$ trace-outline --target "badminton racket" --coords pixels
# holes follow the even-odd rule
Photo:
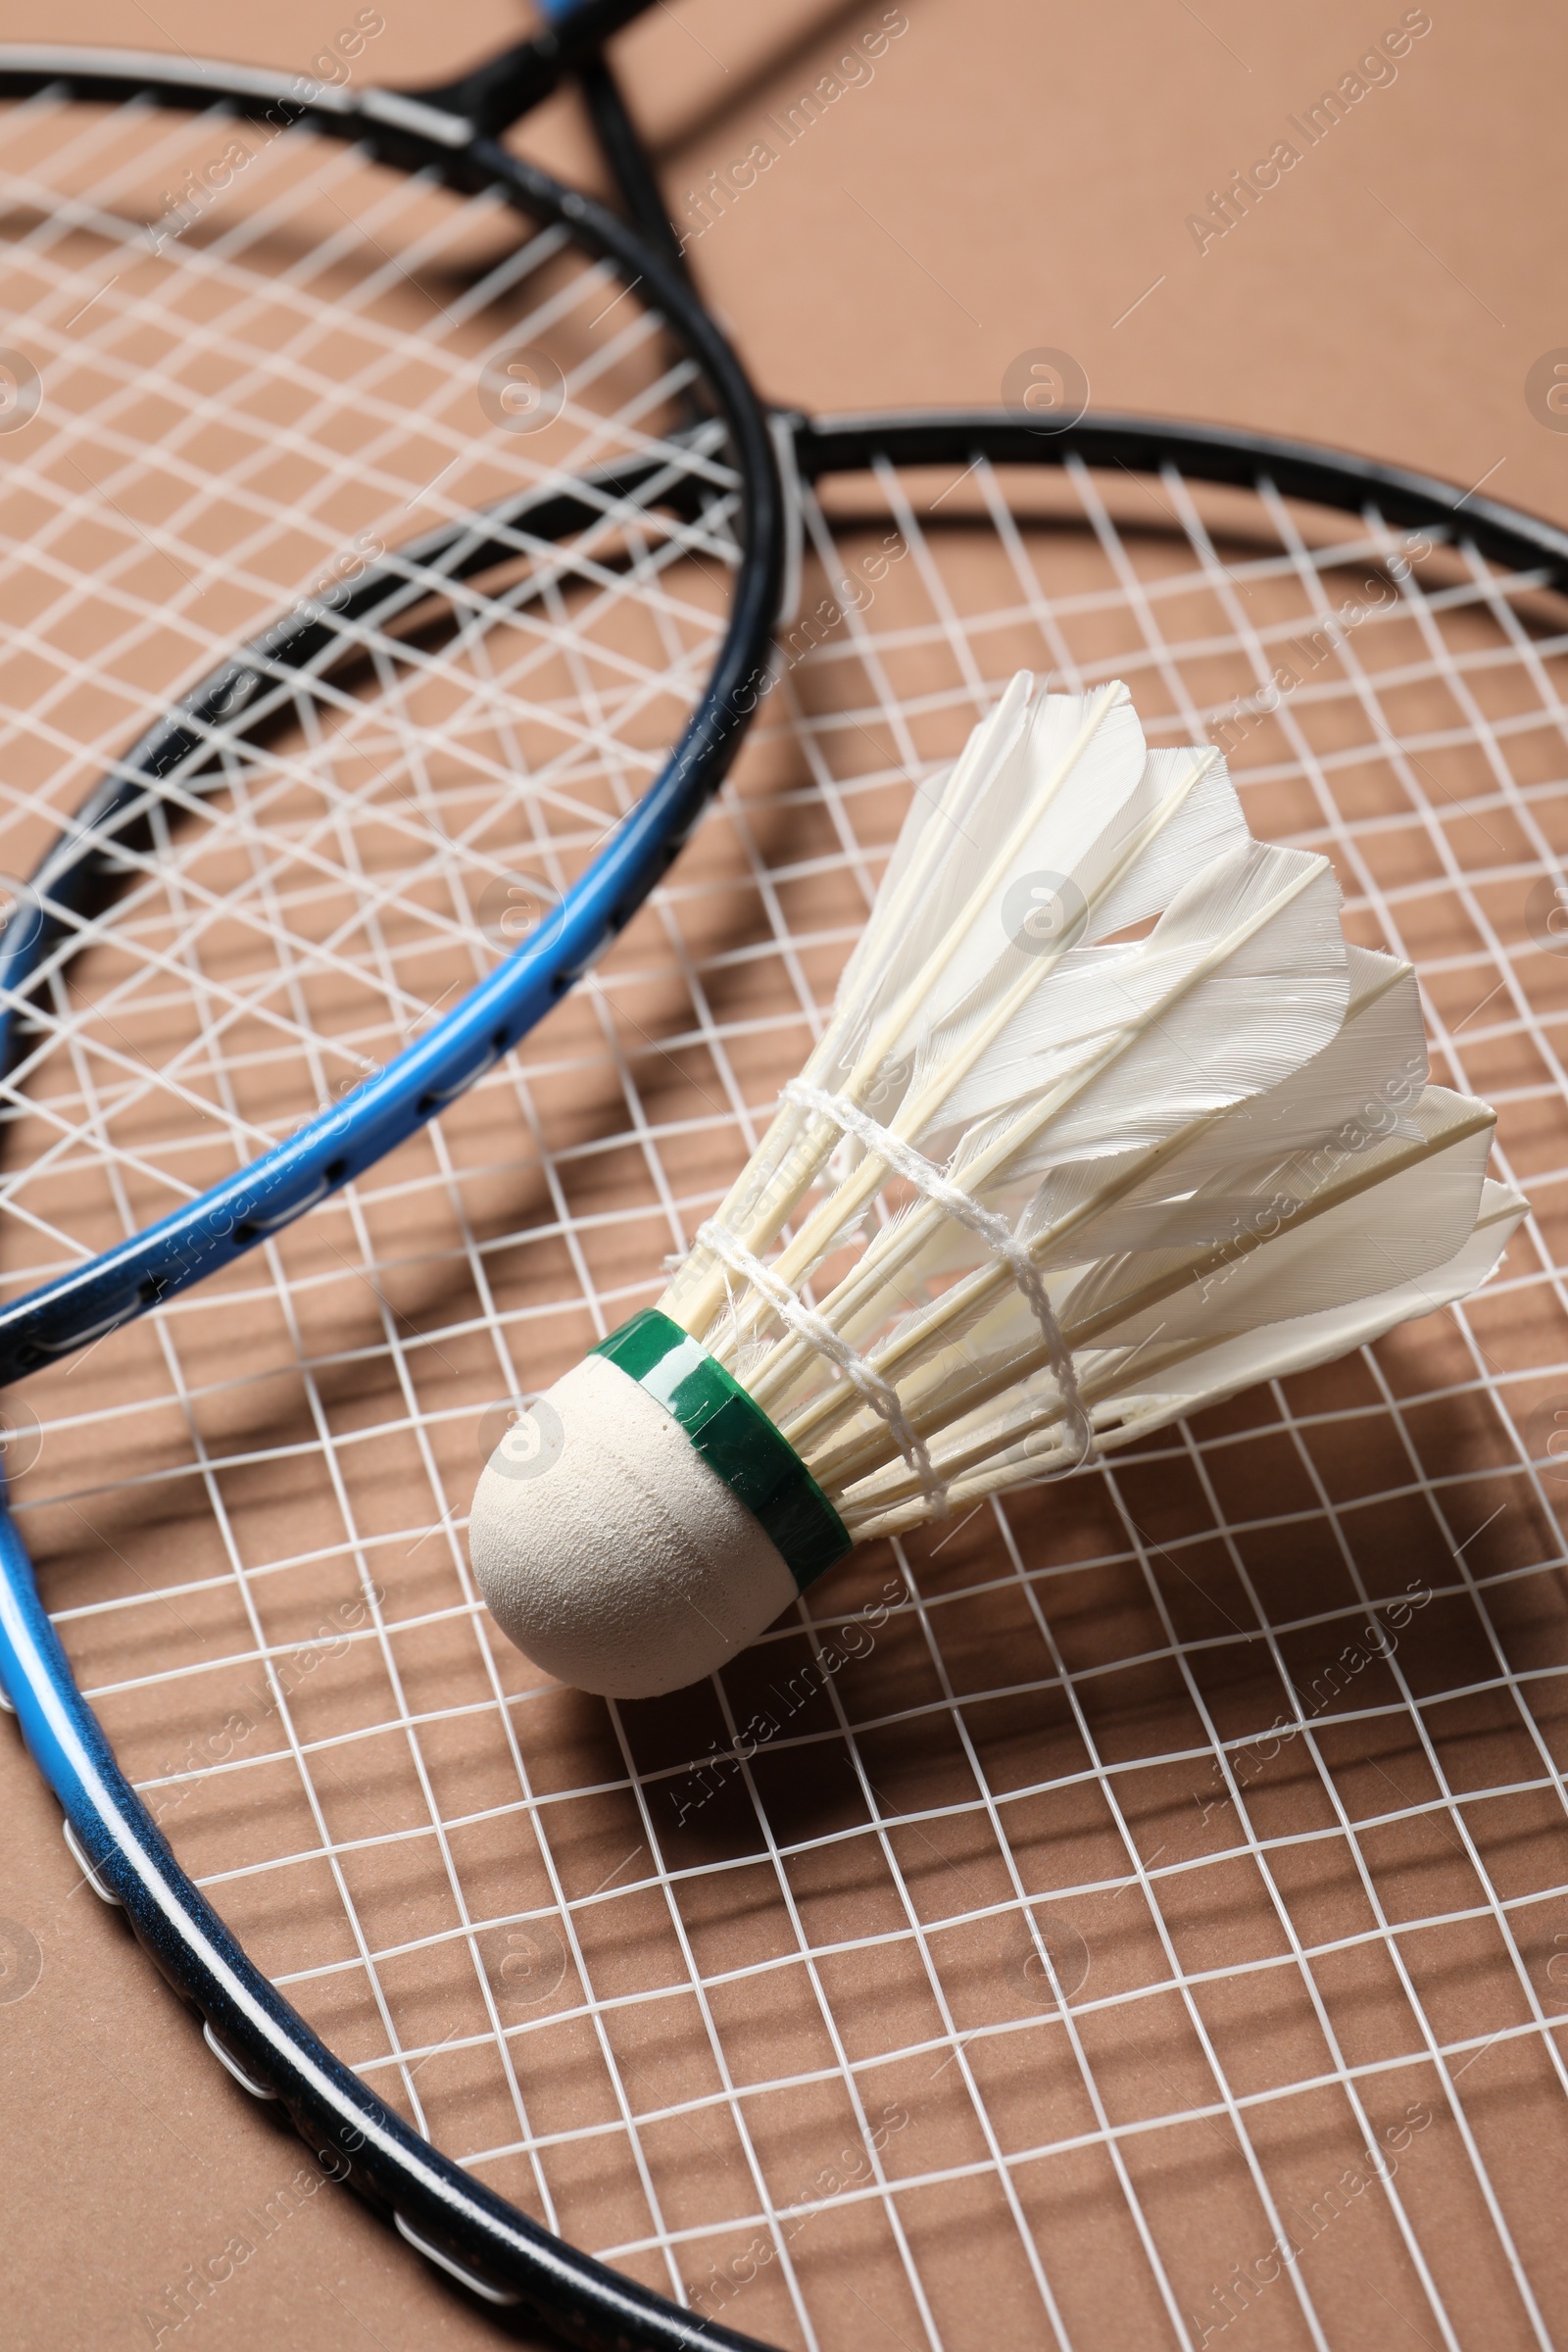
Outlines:
[[[511,1412],[642,1303],[727,1188],[817,1030],[906,807],[1022,665],[1078,690],[1125,677],[1152,744],[1219,743],[1256,833],[1330,852],[1356,938],[1417,961],[1441,1078],[1499,1103],[1504,1170],[1539,1198],[1560,1152],[1565,1097],[1551,1035],[1561,906],[1549,812],[1561,772],[1565,543],[1550,527],[1389,468],[1234,433],[1137,420],[979,416],[803,422],[805,563],[800,608],[730,794],[652,906],[539,1035],[380,1168],[217,1280],[27,1384],[40,1450],[16,1492],[52,1615],[11,1561],[5,1671],[95,1872],[204,2016],[219,2053],[478,2296],[525,2298],[590,2340],[858,2342],[888,2327],[906,2342],[1203,2343],[1245,2319],[1268,2341],[1353,2342],[1368,2284],[1433,2342],[1551,2342],[1562,2314],[1538,2137],[1557,2129],[1561,1783],[1551,1729],[1561,1670],[1560,1297],[1545,1236],[1533,1224],[1478,1300],[1345,1364],[1251,1396],[1083,1477],[853,1559],[711,1687],[614,1708],[549,1685],[495,1637],[475,1603],[460,1529],[476,1469]],[[84,1134],[113,1111],[81,1083]]]
[[[214,1187],[172,1186],[185,1200],[124,1244],[57,1275],[5,1325],[0,1365],[13,1378],[222,1263],[379,1156],[498,1054],[570,985],[662,871],[731,758],[771,623],[778,563],[776,494],[766,428],[721,338],[676,276],[602,210],[512,158],[464,117],[372,89],[147,59],[11,50],[0,62],[0,91],[13,96],[15,318],[39,354],[9,353],[10,422],[38,446],[25,482],[47,509],[29,590],[70,597],[71,577],[47,543],[94,508],[116,566],[117,648],[137,672],[120,710],[151,720],[131,749],[93,747],[106,770],[30,882],[6,894],[7,1055],[31,1067],[47,1038],[22,1040],[56,974],[112,921],[141,920],[137,877],[158,891],[159,831],[199,811],[209,841],[237,842],[229,800],[237,766],[277,765],[279,732],[322,740],[318,763],[365,762],[349,815],[317,809],[317,830],[399,827],[427,869],[379,879],[359,939],[307,950],[335,968],[420,956],[498,885],[514,956],[415,1045],[432,1002],[398,982],[378,1036],[346,1016],[321,1091],[357,1093]],[[504,741],[513,684],[493,675],[498,649],[528,640],[529,670],[576,661],[585,706],[554,746]],[[512,779],[515,763],[611,797],[577,850],[614,834],[591,872],[564,878]],[[474,764],[456,863],[429,786],[409,781],[461,675],[471,673],[464,723],[491,735]],[[487,122],[549,91],[569,45],[554,34],[505,58],[462,88]],[[213,669],[162,708],[144,679],[211,648],[220,600],[244,616]],[[323,913],[335,878],[356,892],[363,852],[311,844]],[[82,464],[109,400],[122,404],[111,447],[128,497]],[[507,823],[517,846],[533,826],[534,898],[500,855]],[[402,891],[404,922],[429,892],[408,941],[370,940]],[[230,981],[230,1020],[265,1018],[256,982]],[[386,775],[367,738],[387,721],[405,773]],[[697,399],[713,422],[671,438],[676,405]],[[138,564],[174,584],[155,622]],[[291,214],[288,189],[325,146],[324,166]],[[280,813],[253,808],[238,824],[253,842]],[[521,247],[508,232],[519,207],[541,225]],[[51,682],[57,703],[83,685],[80,668]],[[293,503],[275,504],[290,464],[302,468]],[[629,823],[626,779],[650,785]],[[705,594],[686,608],[681,558]]]

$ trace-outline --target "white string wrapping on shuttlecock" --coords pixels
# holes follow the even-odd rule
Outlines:
[[[1004,1216],[981,1205],[972,1196],[944,1176],[932,1162],[848,1099],[796,1078],[783,1087],[781,1098],[829,1120],[907,1181],[921,1196],[982,1240],[995,1258],[1007,1268],[1038,1324],[1060,1396],[1077,1467],[1093,1458],[1095,1450],[1094,1426],[1081,1395],[1075,1364],[1038,1266]]]
[[[1346,944],[1333,867],[1320,854],[1256,841],[1213,751],[1149,749],[1124,685],[1054,697],[1020,675],[976,728],[945,782],[913,802],[821,1034],[760,1143],[660,1302],[772,1419],[857,1541],[903,1531],[949,1509],[1114,1450],[1139,1428],[1374,1335],[1416,1309],[1400,1283],[1435,1268],[1460,1291],[1473,1281],[1466,1234],[1489,1265],[1513,1203],[1485,1190],[1486,1108],[1428,1088],[1419,1008],[1408,973]],[[895,1179],[909,1197],[856,1251],[844,1248]],[[1029,931],[1030,909],[1045,900],[1065,911],[1047,936]],[[1343,1149],[1384,1100],[1399,1113]],[[901,1107],[873,1102],[897,1071]]]
[[[851,1345],[719,1223],[709,1221],[697,1233],[696,1246],[710,1250],[732,1272],[751,1285],[772,1307],[786,1327],[841,1371],[887,1426],[935,1517],[947,1514],[947,1489],[932,1461],[929,1450],[911,1425],[897,1393]]]

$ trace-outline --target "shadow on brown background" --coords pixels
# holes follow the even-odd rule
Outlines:
[[[1525,376],[1540,354],[1568,341],[1555,157],[1568,33],[1541,5],[1497,16],[1438,6],[1392,86],[1374,91],[1245,222],[1200,255],[1186,220],[1402,12],[1341,3],[1290,16],[1230,0],[1147,0],[1135,9],[1071,10],[1012,0],[906,0],[906,29],[858,87],[694,248],[698,270],[767,392],[821,408],[994,401],[1016,354],[1045,343],[1073,352],[1099,405],[1230,420],[1327,440],[1419,466],[1568,522],[1568,437],[1544,429],[1525,404]],[[302,2151],[218,2074],[121,1929],[77,1883],[51,1800],[20,1756],[4,1757],[3,1908],[38,1936],[44,1971],[28,1998],[0,2007],[0,2137],[8,2189],[6,2343],[20,2348],[151,2343],[142,2305],[239,2230],[299,2168]],[[737,0],[680,0],[620,43],[626,81],[655,139],[674,212],[881,7],[765,9]],[[496,2340],[344,2195],[324,2189],[172,2341],[227,2345],[475,2345]],[[342,13],[318,4],[238,5],[11,0],[6,36],[200,50],[305,66]],[[496,0],[437,12],[388,0],[375,72],[388,81],[444,77],[516,29],[517,12]],[[529,131],[528,149],[568,173],[589,169],[572,106],[560,103]]]

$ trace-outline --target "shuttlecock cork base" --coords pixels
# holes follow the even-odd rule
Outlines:
[[[759,1635],[812,1580],[852,1547],[850,1535],[793,1448],[718,1363],[666,1317],[651,1309],[634,1318],[558,1383],[499,1447],[480,1479],[469,1541],[473,1564],[492,1613],[515,1644],[560,1679],[610,1697],[656,1695],[717,1670]]]
[[[485,1468],[469,1524],[473,1568],[498,1623],[546,1670],[607,1696],[656,1694],[707,1675],[756,1636],[850,1544],[903,1532],[1021,1485],[1059,1476],[1244,1388],[1317,1364],[1462,1297],[1490,1275],[1526,1204],[1485,1174],[1494,1117],[1486,1105],[1430,1084],[1417,986],[1407,963],[1347,944],[1327,859],[1252,840],[1220,757],[1208,746],[1149,750],[1124,686],[1051,696],[1021,673],[947,773],[916,795],[820,1039],[758,1148],[660,1299],[558,1384]]]

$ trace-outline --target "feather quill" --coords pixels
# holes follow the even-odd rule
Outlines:
[[[716,1218],[724,1254],[700,1239],[661,1305],[734,1372],[789,1438],[857,1536],[898,1530],[963,1498],[1073,1465],[1090,1427],[1102,1449],[1250,1382],[1319,1360],[1470,1289],[1492,1269],[1525,1204],[1484,1177],[1493,1114],[1429,1084],[1417,991],[1409,967],[1344,943],[1338,890],[1325,859],[1252,841],[1219,757],[1209,750],[1149,752],[1124,686],[1056,697],[1020,674],[949,772],[917,795],[818,1046]],[[1037,939],[1017,923],[1020,889],[1051,898],[1055,924]],[[786,1329],[775,1299],[798,1299]]]

